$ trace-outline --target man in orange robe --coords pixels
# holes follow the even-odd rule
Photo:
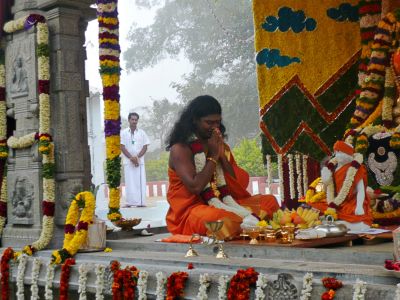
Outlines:
[[[189,103],[174,126],[167,142],[170,153],[168,176],[169,174],[169,185],[167,197],[170,207],[166,218],[168,230],[173,234],[179,234],[190,235],[195,233],[202,235],[208,234],[204,223],[208,221],[224,220],[224,226],[218,233],[219,238],[230,239],[240,234],[241,230],[240,226],[243,221],[259,216],[270,216],[280,207],[273,195],[261,195],[251,196],[246,190],[249,180],[249,175],[237,165],[229,149],[222,139],[225,129],[221,121],[221,107],[217,100],[210,96],[199,96]],[[210,205],[205,195],[207,191],[211,191],[212,188],[207,188],[215,177],[217,166],[221,166],[226,184],[223,189],[243,208],[248,210],[249,215],[245,217],[218,207]],[[201,169],[196,165],[195,155],[190,146],[190,141],[194,137],[204,150],[206,158]],[[214,200],[222,202],[222,196],[214,196]]]
[[[329,207],[335,208],[339,219],[348,222],[351,228],[352,224],[361,222],[369,226],[372,224],[372,211],[370,207],[370,200],[366,191],[367,185],[367,170],[365,166],[356,162],[353,158],[354,151],[353,147],[342,141],[335,142],[334,149],[338,162],[338,166],[329,165],[329,163],[325,169],[332,173],[332,177],[335,190],[335,198],[339,194],[342,189],[348,172],[351,167],[356,168],[356,172],[349,191],[343,201],[338,206],[334,202],[328,203],[327,200],[311,204],[314,207],[323,212]],[[324,168],[322,171],[322,179],[324,182]]]

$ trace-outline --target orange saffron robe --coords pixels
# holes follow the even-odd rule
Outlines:
[[[198,195],[191,193],[184,185],[175,171],[169,168],[168,172],[169,180],[169,185],[167,197],[170,207],[167,213],[166,219],[167,227],[170,233],[177,234],[191,235],[195,233],[202,235],[207,235],[207,230],[204,223],[210,221],[223,220],[224,224],[222,229],[217,233],[220,239],[232,238],[239,235],[241,231],[240,226],[242,222],[242,218],[234,213],[230,212],[210,206]],[[274,212],[279,209],[279,205],[273,195],[258,195],[252,196],[246,191],[249,181],[249,176],[247,172],[237,166],[232,155],[228,155],[235,174],[236,179],[225,172],[226,183],[232,197],[241,205],[248,208],[258,216],[262,218],[268,215],[271,217]]]
[[[362,180],[366,190],[367,184],[367,171],[365,166],[361,165],[356,174],[354,178],[353,183],[346,198],[337,209],[338,219],[353,223],[363,222],[368,225],[372,225],[372,211],[370,205],[370,200],[368,195],[365,190],[365,197],[363,205],[364,211],[364,215],[355,215],[355,211],[357,203],[357,195],[356,186],[359,181]],[[335,187],[335,196],[339,193],[345,180],[347,171],[352,164],[349,163],[336,170],[333,176]],[[328,204],[326,199],[320,202],[309,204],[323,212],[328,208]]]

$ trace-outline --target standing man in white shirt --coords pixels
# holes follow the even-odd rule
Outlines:
[[[147,134],[142,129],[136,128],[139,120],[139,115],[135,112],[131,112],[128,116],[129,127],[121,131],[121,145],[122,157],[124,168],[126,200],[126,207],[146,207],[146,180],[144,156],[150,143]]]

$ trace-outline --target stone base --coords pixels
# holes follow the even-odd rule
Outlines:
[[[19,227],[15,227],[7,226],[4,230],[2,235],[1,242],[2,247],[11,247],[17,249],[29,244],[33,243],[35,241],[39,238],[41,232],[41,228]]]

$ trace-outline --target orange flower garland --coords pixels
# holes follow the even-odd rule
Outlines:
[[[60,290],[59,299],[62,300],[67,300],[68,298],[69,281],[70,275],[71,266],[76,264],[75,263],[75,259],[71,258],[68,258],[62,266],[61,268],[60,285]]]
[[[229,286],[227,293],[227,300],[245,300],[250,299],[250,286],[254,285],[256,284],[259,273],[254,270],[254,268],[249,268],[245,270],[241,269],[240,268],[230,281]]]
[[[121,264],[117,261],[112,261],[110,264],[110,268],[114,275],[113,277],[112,290],[112,300],[131,300],[135,299],[135,293],[138,279],[139,275],[139,271],[136,267],[132,266],[128,266],[124,269],[120,269]]]
[[[341,281],[337,280],[336,278],[330,277],[324,277],[326,278],[322,278],[322,282],[325,288],[328,289],[327,291],[322,294],[321,299],[322,300],[330,300],[334,299],[336,292],[336,290],[340,289],[343,285]]]
[[[167,282],[167,291],[166,300],[175,300],[179,298],[184,296],[184,293],[185,283],[188,278],[188,273],[184,272],[174,272],[168,277]]]
[[[10,260],[14,257],[14,253],[13,248],[9,247],[5,249],[1,258],[0,266],[1,276],[0,286],[1,288],[1,299],[9,299],[9,270],[10,268],[9,264]]]

